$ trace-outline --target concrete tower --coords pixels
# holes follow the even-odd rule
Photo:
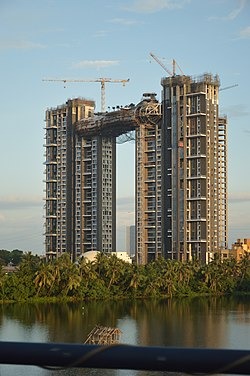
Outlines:
[[[45,250],[47,258],[57,257],[65,252],[69,252],[74,260],[85,251],[94,250],[109,252],[114,251],[116,239],[115,230],[115,204],[116,188],[115,183],[116,179],[115,168],[115,139],[98,135],[94,137],[83,137],[76,131],[76,125],[78,121],[92,117],[95,105],[93,101],[78,99],[69,100],[63,105],[46,111],[45,142],[45,190],[46,194],[45,201]]]
[[[214,253],[227,247],[227,167],[226,144],[226,131],[227,119],[219,117],[219,77],[206,74],[196,79],[186,76],[175,76],[162,79],[163,95],[162,109],[163,113],[162,129],[162,244],[164,257],[183,261],[197,258],[205,262],[209,262]]]

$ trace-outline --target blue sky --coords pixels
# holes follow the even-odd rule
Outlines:
[[[67,99],[79,96],[95,100],[97,110],[100,110],[100,83],[80,83],[64,85],[56,82],[42,82],[45,78],[92,79],[103,77],[115,79],[131,79],[125,87],[117,83],[106,84],[106,107],[140,102],[143,92],[156,92],[160,100],[161,88],[161,78],[167,74],[159,64],[148,55],[152,51],[171,71],[171,60],[176,59],[184,74],[195,76],[207,72],[220,75],[221,87],[237,84],[239,86],[220,92],[221,114],[228,114],[228,132],[229,245],[239,237],[250,237],[250,176],[249,172],[250,110],[249,90],[250,86],[249,64],[250,58],[250,0],[96,0],[0,0],[0,77],[1,81],[0,102],[1,109],[0,164],[0,249],[14,249],[29,250],[43,254],[43,211],[44,113],[47,108],[63,104]],[[125,226],[133,223],[134,167],[134,143],[118,145],[117,198],[117,226],[118,248],[122,250],[125,245]]]

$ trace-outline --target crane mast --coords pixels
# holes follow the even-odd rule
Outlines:
[[[128,81],[129,83],[129,79],[119,79],[103,78],[100,78],[96,79],[44,79],[41,81],[46,81],[61,82],[65,83],[70,82],[76,83],[89,82],[97,82],[101,83],[101,112],[105,112],[105,106],[106,108],[105,101],[105,84],[108,83],[122,83],[123,87]]]

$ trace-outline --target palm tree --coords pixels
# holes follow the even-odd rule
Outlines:
[[[38,256],[34,256],[31,252],[28,252],[23,255],[22,260],[18,269],[16,273],[15,274],[16,279],[18,280],[18,285],[16,291],[16,298],[25,300],[35,295],[36,292],[35,287],[34,280],[34,276],[39,267],[40,260]]]
[[[90,261],[88,260],[84,257],[82,257],[79,262],[78,265],[79,274],[81,279],[82,283],[84,282],[85,284],[85,288],[87,289],[89,284],[91,281],[95,281],[97,278],[96,268],[96,264],[94,261]]]
[[[177,289],[178,287],[179,269],[179,265],[177,261],[171,260],[166,260],[165,267],[161,274],[161,286],[163,293],[167,294],[170,297],[172,297],[174,293]]]
[[[146,277],[144,272],[145,270],[144,266],[140,265],[132,264],[132,266],[131,279],[129,284],[129,288],[132,293],[133,296],[138,297],[138,292],[140,296],[140,292],[137,290],[142,291],[145,285]]]
[[[108,259],[108,261],[106,265],[106,271],[105,275],[108,279],[108,289],[110,289],[112,285],[116,284],[119,280],[119,277],[122,276],[123,272],[123,269],[125,262],[119,259],[118,259],[116,255],[111,255]]]
[[[22,260],[20,264],[19,271],[24,273],[25,274],[30,274],[34,273],[38,270],[40,261],[39,257],[37,256],[31,255],[33,254],[29,251],[22,256]]]
[[[241,260],[237,263],[238,269],[238,286],[240,290],[245,290],[245,287],[248,291],[249,290],[250,280],[250,254],[247,252],[245,252],[244,255]]]
[[[66,296],[68,295],[69,291],[71,291],[78,288],[79,287],[81,282],[81,278],[78,272],[76,265],[72,264],[70,268],[67,271],[67,280],[66,285],[64,289],[64,292]]]
[[[3,269],[3,267],[4,266],[0,265],[0,281],[1,297],[3,300],[4,296],[4,289],[5,279],[6,275]]]
[[[37,289],[37,294],[38,296],[40,292],[43,288],[46,295],[47,295],[54,283],[56,276],[53,272],[53,268],[52,264],[43,262],[40,267],[38,271],[35,273],[35,277],[34,282]]]
[[[57,282],[58,294],[63,294],[61,295],[67,296],[69,292],[70,291],[80,286],[81,278],[79,274],[79,270],[76,264],[71,263],[70,254],[68,253],[63,253],[56,261],[54,267],[56,272],[57,278]]]

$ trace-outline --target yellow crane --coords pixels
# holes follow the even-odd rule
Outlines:
[[[129,79],[120,79],[102,78],[98,78],[96,79],[44,79],[41,81],[56,81],[65,83],[70,82],[76,83],[87,82],[97,82],[101,83],[101,111],[104,112],[105,112],[105,84],[108,83],[122,83],[123,87],[128,81],[129,83]]]
[[[176,74],[176,66],[177,66],[182,74],[183,76],[184,74],[180,67],[176,61],[176,60],[173,59],[172,63],[173,67],[173,71],[171,72],[162,62],[158,57],[151,52],[150,51],[150,55],[166,72],[171,76],[175,76]]]

